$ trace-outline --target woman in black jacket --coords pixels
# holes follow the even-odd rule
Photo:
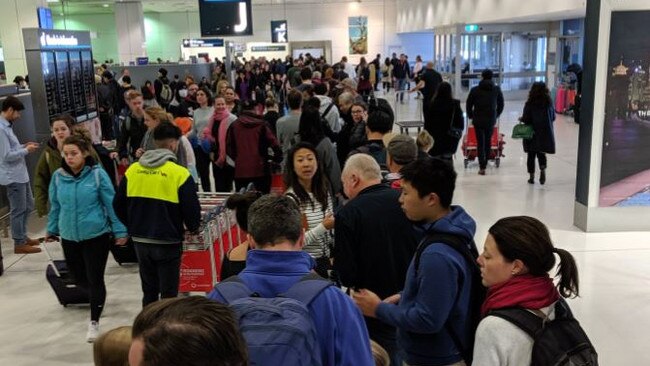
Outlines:
[[[442,82],[435,93],[428,110],[424,117],[425,121],[424,128],[434,139],[434,147],[429,151],[429,155],[446,159],[451,159],[452,155],[456,152],[461,135],[464,128],[464,123],[463,112],[460,106],[460,101],[453,98],[452,89],[451,85],[447,82]]]
[[[547,159],[546,154],[555,154],[555,144],[553,123],[555,119],[555,113],[549,91],[544,82],[535,82],[532,86],[520,120],[527,125],[532,125],[534,132],[533,139],[523,140],[523,144],[524,152],[528,152],[527,167],[529,175],[528,184],[534,184],[535,168],[535,158],[538,158],[540,170],[540,176],[539,181],[541,185],[545,184],[546,178],[545,172],[547,165]]]

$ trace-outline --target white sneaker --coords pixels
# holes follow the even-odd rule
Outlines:
[[[87,335],[86,334],[86,339],[88,343],[92,343],[98,338],[99,334],[99,323],[96,321],[91,321],[88,326]]]

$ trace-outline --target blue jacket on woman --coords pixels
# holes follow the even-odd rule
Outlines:
[[[78,175],[73,175],[66,163],[53,174],[49,187],[50,211],[48,218],[47,233],[54,235],[58,235],[67,240],[78,242],[94,238],[109,232],[113,232],[117,238],[127,237],[126,227],[119,221],[113,209],[112,202],[115,194],[112,182],[105,171],[90,158],[86,158],[86,165]]]

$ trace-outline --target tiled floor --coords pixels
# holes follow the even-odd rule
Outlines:
[[[454,203],[464,206],[478,222],[477,243],[481,246],[489,227],[500,217],[527,214],[539,218],[549,226],[556,245],[570,250],[578,261],[581,279],[581,298],[569,302],[599,352],[602,365],[650,365],[650,357],[645,350],[650,341],[650,290],[650,233],[620,233],[584,234],[572,226],[578,127],[568,118],[560,116],[556,124],[557,154],[549,157],[548,180],[545,186],[527,184],[525,161],[520,142],[510,140],[508,136],[522,108],[522,102],[508,102],[501,127],[506,136],[505,155],[499,168],[489,167],[487,176],[478,176],[476,163],[464,170],[461,153],[457,154],[456,166],[459,176]],[[83,341],[90,311],[86,308],[62,308],[44,278],[45,254],[22,256],[13,255],[8,239],[2,238],[6,272],[0,279],[0,365],[92,365],[92,347]],[[140,308],[140,292],[137,268],[133,266],[120,267],[110,258],[107,273],[108,298],[101,324],[103,330],[131,323]],[[417,101],[413,99],[398,109],[404,120],[417,114]],[[33,234],[41,233],[45,221],[34,219],[31,224]],[[61,256],[61,250],[54,245],[56,255]]]

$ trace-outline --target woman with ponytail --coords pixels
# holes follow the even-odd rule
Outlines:
[[[533,345],[533,339],[524,331],[512,323],[502,318],[490,315],[490,311],[507,308],[523,308],[549,321],[555,319],[555,304],[562,298],[576,297],[579,293],[577,266],[572,255],[564,249],[554,247],[548,230],[545,225],[535,218],[525,216],[502,218],[490,228],[485,242],[484,249],[478,260],[481,271],[483,285],[488,288],[487,297],[481,309],[483,319],[477,328],[473,364],[485,366],[509,366],[530,365]],[[558,281],[556,286],[549,273],[556,265],[556,253],[560,260],[556,276]]]

